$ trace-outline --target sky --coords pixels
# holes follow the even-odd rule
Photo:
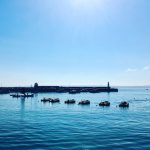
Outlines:
[[[97,85],[95,86],[106,85],[109,80],[112,86],[127,85],[137,86],[144,85],[150,85],[150,4],[150,0],[2,0],[0,2],[0,86],[30,86],[37,82],[41,85]]]

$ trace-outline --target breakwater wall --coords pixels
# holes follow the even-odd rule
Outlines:
[[[13,93],[18,93],[16,92],[25,93],[29,92],[32,93],[39,93],[50,92],[63,93],[67,93],[74,94],[84,92],[96,93],[105,92],[118,92],[118,89],[116,88],[112,88],[108,86],[106,87],[79,87],[81,86],[76,87],[72,87],[58,86],[39,86],[37,85],[33,87],[0,87],[0,94]]]

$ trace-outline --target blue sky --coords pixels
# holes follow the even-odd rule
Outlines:
[[[43,85],[105,85],[108,80],[113,85],[150,85],[150,4],[150,0],[20,0],[1,0],[0,5],[0,82],[2,86],[13,86],[30,85],[36,82]]]

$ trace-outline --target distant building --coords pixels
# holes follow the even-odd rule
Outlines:
[[[35,83],[34,86],[35,89],[39,88],[38,87],[38,83]]]

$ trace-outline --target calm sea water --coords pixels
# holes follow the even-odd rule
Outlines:
[[[0,95],[0,150],[6,149],[11,150],[16,149],[20,150],[25,149],[39,149],[62,150],[88,150],[111,149],[150,149],[150,90],[145,90],[147,87],[139,88],[133,87],[135,88],[120,88],[118,93],[106,93],[92,94],[88,93],[71,95],[67,94],[58,94],[54,93],[38,94],[34,98],[22,99],[14,99],[7,95]],[[69,98],[73,98],[79,101],[82,99],[87,99],[91,100],[91,106],[80,106],[76,104],[72,104],[70,105],[64,104],[64,100]],[[58,98],[62,99],[60,104],[43,103],[39,100],[44,97]],[[122,109],[116,106],[123,100],[129,101],[130,105],[129,109]],[[100,101],[107,100],[111,101],[111,106],[107,108],[97,106]]]

